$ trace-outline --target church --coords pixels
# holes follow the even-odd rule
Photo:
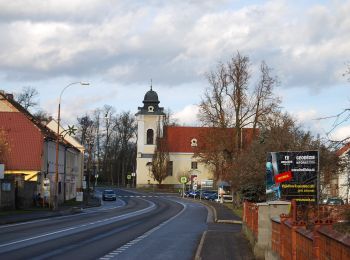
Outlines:
[[[211,183],[211,186],[214,181],[213,170],[210,165],[200,162],[199,158],[195,156],[197,147],[210,146],[206,137],[215,135],[219,136],[220,141],[226,144],[229,144],[228,140],[233,138],[235,129],[231,128],[223,129],[208,127],[167,126],[164,123],[166,116],[164,112],[164,108],[159,106],[160,101],[157,93],[153,90],[151,85],[151,89],[145,94],[142,107],[138,107],[138,112],[136,113],[137,125],[137,138],[136,183],[138,187],[145,186],[149,184],[157,184],[152,175],[152,159],[156,146],[156,141],[158,136],[166,139],[167,147],[169,154],[169,160],[167,172],[167,176],[161,184],[173,185],[175,186],[180,185],[180,180],[181,176],[187,176],[191,179],[191,184]],[[253,129],[249,128],[244,128],[241,134],[242,144],[250,144],[254,135]]]
[[[169,154],[169,160],[167,176],[162,184],[180,185],[180,176],[186,175],[196,179],[197,183],[204,181],[213,179],[210,167],[198,161],[194,156],[194,152],[200,139],[200,136],[206,128],[202,127],[167,126],[166,129],[167,146]],[[138,131],[137,148],[137,158],[136,183],[138,187],[158,183],[151,177],[152,169],[152,158],[156,147],[155,143],[158,136],[163,138],[164,128],[164,121],[165,117],[164,108],[159,106],[158,94],[152,88],[145,94],[142,107],[139,107],[136,115]]]

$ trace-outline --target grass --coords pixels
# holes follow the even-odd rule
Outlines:
[[[233,204],[231,203],[224,203],[223,205],[227,207],[231,210],[233,211],[233,213],[241,218],[242,218],[243,214],[243,208],[241,207],[237,208],[233,207]]]

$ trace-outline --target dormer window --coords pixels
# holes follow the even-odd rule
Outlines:
[[[193,138],[191,141],[191,146],[193,147],[197,147],[197,139]]]
[[[148,106],[148,112],[149,112],[153,113],[154,111],[154,107],[152,106]]]

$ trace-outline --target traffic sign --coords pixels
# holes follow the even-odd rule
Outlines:
[[[180,182],[184,184],[187,183],[187,177],[184,176],[180,178]]]
[[[127,176],[128,181],[129,180],[131,179],[131,175],[129,173]]]
[[[83,200],[83,192],[77,192],[76,195],[76,201],[78,201],[82,202]]]

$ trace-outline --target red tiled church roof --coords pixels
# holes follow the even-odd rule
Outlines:
[[[7,139],[10,147],[10,151],[8,156],[6,156],[5,166],[5,170],[35,170],[39,171],[41,168],[41,162],[44,138],[44,136],[38,127],[33,124],[25,115],[19,112],[0,112],[0,128],[5,130]]]
[[[210,127],[185,127],[173,126],[169,126],[165,128],[168,147],[168,152],[190,153],[194,153],[196,147],[191,146],[191,140],[195,138],[200,146],[200,141],[204,141],[206,135],[214,134],[219,131],[225,131],[225,136],[229,136],[234,138],[234,133],[235,129],[233,128],[222,129]],[[253,136],[253,129],[249,128],[245,128],[243,131],[243,143],[251,143]]]

